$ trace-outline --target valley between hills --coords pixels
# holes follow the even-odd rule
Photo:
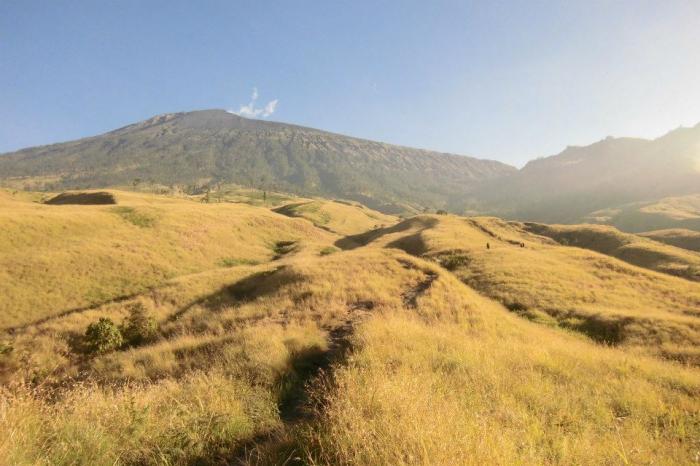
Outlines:
[[[700,261],[692,229],[635,234],[608,225],[558,224],[439,213],[404,213],[401,217],[348,200],[224,185],[196,194],[109,189],[46,192],[0,189],[0,457],[2,464],[386,464],[530,464],[694,464],[700,451]]]

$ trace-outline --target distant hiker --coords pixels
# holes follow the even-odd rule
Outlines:
[[[521,248],[524,248],[525,247],[525,243],[523,242],[521,242],[520,245]]]
[[[489,248],[490,250],[490,244],[487,242],[486,246],[488,250]]]

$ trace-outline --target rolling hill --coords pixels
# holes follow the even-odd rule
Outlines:
[[[205,204],[198,201],[110,190],[108,194],[115,198],[115,204],[84,204],[84,196],[77,196],[76,204],[57,204],[32,202],[20,192],[17,196],[0,189],[0,329],[41,319],[87,309],[100,303],[130,296],[163,284],[180,276],[220,267],[231,267],[268,261],[288,249],[300,254],[309,248],[316,253],[333,242],[336,237],[304,220],[290,218],[263,208],[227,203]]]
[[[611,226],[595,225],[551,225],[531,223],[525,223],[522,227],[527,231],[550,238],[564,245],[588,249],[612,256],[632,264],[692,280],[700,281],[700,254],[658,241],[651,241],[656,237],[650,236],[644,237],[622,232]]]
[[[657,230],[648,232],[640,233],[640,235],[654,240],[660,242],[697,252],[700,252],[700,232],[686,229],[666,229],[664,230]]]
[[[648,231],[668,229],[685,229],[700,231],[700,194],[688,194],[690,195],[668,197],[652,201],[634,203],[611,207],[593,212],[587,215],[584,220],[591,223],[600,223],[612,225],[622,230],[637,233]]]
[[[544,229],[490,217],[420,215],[347,237],[327,230],[361,231],[368,225],[367,208],[318,199],[287,200],[289,218],[263,206],[107,190],[54,195],[1,191],[0,263],[3,307],[0,335],[0,464],[53,464],[246,464],[375,465],[484,464],[693,464],[698,447],[700,404],[700,284],[619,260],[595,241],[589,249],[565,245],[542,235]],[[589,239],[584,230],[564,233]]]
[[[310,221],[316,226],[338,234],[349,235],[361,233],[376,228],[383,227],[396,223],[398,219],[392,216],[383,214],[368,208],[359,203],[337,200],[329,201],[321,199],[303,200],[283,205],[273,211],[292,217],[304,218]]]
[[[161,115],[102,135],[64,143],[27,149],[0,156],[0,179],[7,185],[50,190],[129,186],[137,179],[166,186],[179,185],[194,190],[196,186],[230,183],[307,195],[350,199],[389,213],[404,212],[408,206],[459,209],[470,191],[481,182],[513,172],[514,168],[501,163],[374,142],[287,124],[242,118],[221,109]]]

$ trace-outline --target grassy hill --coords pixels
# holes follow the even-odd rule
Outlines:
[[[405,211],[406,205],[437,207],[460,206],[465,196],[480,182],[512,172],[514,168],[501,163],[374,142],[287,124],[247,119],[218,109],[161,115],[102,135],[64,143],[26,149],[13,153],[0,155],[0,180],[7,185],[51,190],[96,188],[132,184],[135,180],[168,187],[176,185],[191,191],[203,186],[229,183],[306,195],[351,199],[390,213]]]
[[[548,237],[564,245],[589,249],[615,257],[631,264],[693,280],[700,281],[700,254],[671,246],[639,236],[622,232],[613,227],[598,225],[550,225],[530,223],[524,223],[523,228],[530,232]]]
[[[641,232],[665,229],[672,229],[679,228],[700,231],[700,194],[692,194],[688,195],[664,198],[656,201],[635,203],[600,210],[587,215],[585,220],[594,223],[600,223],[609,224],[625,231],[634,232]]]
[[[148,289],[65,314],[44,307],[42,320],[33,309],[13,317],[25,324],[0,335],[0,464],[271,464],[375,464],[379,465],[480,464],[693,464],[700,436],[700,284],[636,266],[591,250],[566,246],[528,230],[525,225],[487,217],[466,218],[447,215],[422,215],[350,236],[337,235],[301,218],[290,218],[260,207],[110,191],[117,205],[38,205],[36,195],[0,193],[3,210],[18,213],[2,225],[23,224],[0,232],[13,257],[30,256],[47,241],[64,254],[50,256],[64,271],[108,248],[118,262],[122,248],[144,246],[128,261],[132,275],[162,260],[178,272]],[[363,208],[333,202],[316,200],[319,211],[291,208],[312,221],[323,211],[331,215],[327,223],[361,231]],[[102,318],[109,318],[124,340],[104,350],[94,350],[88,328]],[[79,290],[112,281],[113,261],[106,259],[91,267]],[[46,296],[42,280],[15,281],[24,292],[15,302],[19,304],[34,293]],[[320,252],[331,245],[343,250],[328,255]],[[176,263],[169,262],[171,247],[179,251]],[[223,257],[238,259],[226,265],[217,262]],[[118,207],[133,208],[127,214],[112,211]],[[346,215],[359,223],[341,224]],[[22,273],[47,273],[36,267]]]
[[[387,226],[396,223],[398,218],[375,211],[357,203],[338,200],[329,201],[323,200],[302,200],[302,201],[290,203],[274,209],[275,212],[292,217],[304,218],[312,222],[316,226],[339,234],[346,235],[358,234],[373,229]]]
[[[660,242],[697,252],[700,252],[700,232],[684,229],[667,229],[665,230],[657,230],[648,232],[640,233],[640,235],[654,240]]]
[[[118,202],[114,205],[51,205],[28,201],[25,194],[14,195],[0,191],[0,296],[0,329],[50,316],[69,312],[145,291],[177,276],[214,268],[269,261],[278,254],[283,244],[294,245],[295,252],[316,248],[316,252],[332,242],[332,236],[304,221],[286,217],[264,209],[241,204],[206,204],[189,200],[110,190]]]
[[[398,248],[411,254],[436,261],[477,291],[499,302],[516,313],[544,324],[571,329],[608,344],[631,347],[655,355],[700,364],[700,319],[700,283],[651,271],[593,251],[560,245],[550,239],[529,232],[518,224],[487,217],[466,218],[451,216],[417,216],[392,227],[341,240],[340,244],[347,247],[367,246]]]

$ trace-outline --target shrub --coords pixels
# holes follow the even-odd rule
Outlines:
[[[85,346],[88,352],[100,354],[105,353],[118,348],[123,345],[123,337],[118,327],[113,323],[111,319],[105,318],[101,318],[96,322],[91,323],[87,328],[85,334]]]
[[[131,305],[129,310],[129,314],[122,326],[122,334],[125,341],[130,345],[138,345],[152,341],[157,337],[157,322],[148,312],[142,303],[138,302]]]
[[[132,207],[121,206],[112,208],[112,212],[118,215],[128,222],[136,226],[143,228],[149,228],[154,226],[156,222],[156,218],[146,213],[139,212]]]
[[[327,246],[329,247],[325,247],[320,251],[320,255],[323,256],[329,255],[339,251],[339,249],[335,247],[331,246]]]
[[[242,265],[256,265],[260,263],[256,260],[246,259],[242,259],[236,258],[228,257],[220,260],[219,265],[223,267],[232,267]]]
[[[453,271],[461,267],[465,267],[469,265],[470,260],[468,256],[464,254],[456,253],[450,253],[439,257],[438,261],[442,266],[448,270]]]
[[[8,343],[0,342],[0,355],[6,355],[11,353],[14,349],[12,345]]]

